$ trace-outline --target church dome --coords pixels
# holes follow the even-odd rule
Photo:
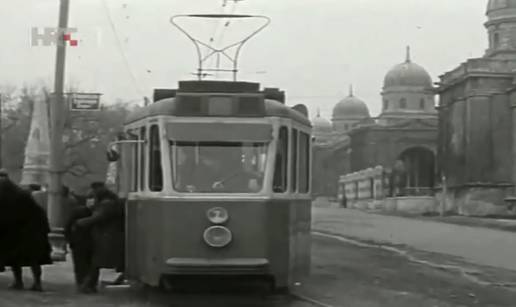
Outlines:
[[[361,118],[369,118],[370,116],[369,110],[365,102],[358,98],[354,96],[351,87],[349,96],[343,99],[334,106],[333,113],[333,119]]]
[[[332,131],[332,125],[329,121],[322,117],[321,118],[320,114],[318,110],[317,116],[312,120],[313,130],[314,133],[331,133]]]
[[[407,57],[405,62],[397,65],[392,68],[386,75],[384,81],[384,87],[410,86],[425,87],[432,87],[432,80],[430,75],[424,68],[417,64],[412,62],[410,58],[410,51],[407,47]]]

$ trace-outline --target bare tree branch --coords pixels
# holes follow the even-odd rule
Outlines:
[[[95,135],[91,135],[80,139],[79,141],[73,142],[69,142],[66,144],[65,145],[65,150],[67,149],[71,149],[83,144],[84,144],[95,138]]]
[[[14,127],[16,126],[16,122],[11,122],[11,123],[7,125],[1,129],[1,134],[3,135],[5,134]]]
[[[72,158],[70,162],[64,167],[63,172],[69,174],[73,176],[78,177],[84,176],[88,174],[92,174],[93,172],[88,166],[86,162],[79,156],[78,157],[78,154],[76,158]]]

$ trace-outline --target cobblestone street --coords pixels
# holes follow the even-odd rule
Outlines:
[[[516,294],[508,284],[504,287],[494,285],[495,280],[516,281],[516,274],[509,271],[467,263],[459,258],[394,246],[384,246],[380,248],[375,243],[322,235],[313,235],[313,261],[311,277],[294,290],[297,293],[330,306],[372,307],[381,306],[403,307],[466,306],[514,306]],[[297,307],[314,306],[310,303],[285,297],[264,297],[252,291],[247,294],[235,289],[231,295],[227,292],[216,294],[199,293],[183,294],[124,287],[101,289],[100,294],[88,296],[75,293],[71,264],[65,263],[45,268],[45,293],[35,293],[27,291],[17,292],[5,290],[11,278],[8,273],[0,275],[0,306],[5,307],[40,306],[120,306],[124,307],[141,306],[236,306],[274,306]],[[396,248],[407,254],[395,252]],[[25,281],[30,284],[30,278]],[[456,269],[463,267],[463,271]]]

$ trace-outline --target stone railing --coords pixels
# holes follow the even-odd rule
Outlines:
[[[388,196],[390,171],[380,166],[367,169],[357,172],[341,176],[339,179],[338,201],[342,201],[345,195],[346,201],[354,201],[378,199],[382,199]]]
[[[434,196],[435,192],[433,188],[429,187],[407,187],[401,189],[401,196]]]

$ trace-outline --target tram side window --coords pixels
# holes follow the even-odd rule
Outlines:
[[[291,159],[292,163],[291,174],[291,192],[295,192],[297,188],[297,170],[298,172],[297,156],[299,151],[298,146],[298,130],[293,128],[292,133],[292,140]]]
[[[289,132],[287,127],[281,126],[279,133],[278,145],[276,155],[275,170],[274,174],[273,187],[273,192],[279,193],[286,192],[287,188],[288,176],[288,134]]]
[[[136,192],[138,189],[138,170],[139,152],[139,148],[138,143],[136,143],[132,145],[132,160],[131,167],[132,171],[131,176],[131,192]],[[129,131],[128,135],[132,135],[131,140],[137,140],[139,139],[137,134],[135,135],[134,136],[133,131]]]
[[[140,160],[139,171],[140,189],[141,191],[145,190],[145,161],[145,142],[141,142],[139,148],[140,146]],[[140,140],[146,141],[146,127],[142,127],[140,130]]]
[[[307,133],[300,132],[299,137],[299,193],[308,193],[310,188],[310,137]]]
[[[149,157],[150,161],[149,170],[149,189],[152,191],[162,191],[163,185],[163,179],[161,159],[161,153],[160,142],[159,129],[158,125],[152,125],[150,129],[150,136]]]

